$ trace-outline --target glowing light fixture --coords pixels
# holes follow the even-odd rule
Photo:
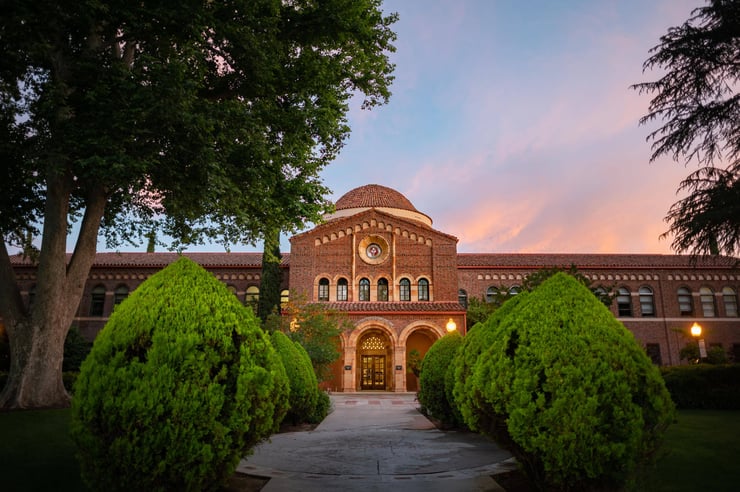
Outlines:
[[[690,329],[691,333],[692,336],[697,337],[701,336],[702,332],[702,329],[700,325],[696,322],[694,322]]]
[[[456,323],[452,320],[454,319],[450,318],[446,325],[446,328],[449,333],[454,332],[456,329]]]

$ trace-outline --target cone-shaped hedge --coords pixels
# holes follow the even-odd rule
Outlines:
[[[309,355],[301,345],[291,340],[283,333],[279,331],[274,331],[271,336],[273,345],[281,358],[290,384],[289,410],[284,420],[294,424],[310,421],[315,412],[319,396],[318,384]]]
[[[452,366],[454,373],[453,399],[462,417],[463,421],[471,430],[479,431],[483,428],[491,429],[491,424],[489,420],[490,406],[484,400],[479,390],[473,386],[472,375],[481,353],[487,350],[493,342],[498,325],[508,314],[512,310],[527,297],[528,292],[523,292],[503,303],[484,323],[478,323],[471,328],[463,339],[463,343],[453,359]]]
[[[648,460],[657,448],[664,432],[673,419],[673,405],[659,372],[630,333],[590,291],[575,279],[563,273],[558,273],[543,283],[527,296],[526,302],[520,302],[495,326],[490,347],[481,354],[474,368],[472,386],[490,406],[495,416],[482,431],[495,436],[504,427],[510,440],[505,443],[541,490],[618,490],[628,484],[638,466]]]
[[[462,417],[454,402],[452,394],[454,383],[454,369],[452,362],[458,349],[462,346],[463,337],[457,332],[453,332],[437,340],[428,350],[422,361],[419,380],[420,388],[417,397],[420,403],[429,415],[438,420],[446,427],[457,427],[463,425]]]
[[[83,477],[93,490],[214,490],[232,474],[241,458],[247,454],[252,446],[275,431],[287,408],[288,382],[281,362],[255,316],[215,277],[184,256],[144,282],[118,306],[97,338],[76,382],[72,407],[71,434],[77,446]]]

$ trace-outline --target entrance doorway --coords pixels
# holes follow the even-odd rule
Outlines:
[[[370,329],[360,339],[357,349],[357,353],[358,371],[356,383],[360,390],[393,391],[392,373],[389,366],[393,358],[391,343],[388,337],[383,331],[376,329]]]
[[[385,356],[377,355],[362,355],[362,366],[361,389],[366,390],[386,390],[385,375]]]

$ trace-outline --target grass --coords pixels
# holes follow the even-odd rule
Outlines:
[[[669,428],[663,450],[663,454],[644,489],[659,492],[694,492],[698,490],[724,491],[739,490],[740,480],[740,411],[683,410],[678,413],[678,422]],[[79,467],[75,457],[75,448],[68,434],[69,409],[59,410],[6,412],[0,414],[0,487],[4,492],[53,490],[62,492],[87,490],[79,476]]]
[[[647,490],[659,492],[675,492],[703,490],[716,492],[740,490],[740,411],[702,410],[680,410],[678,414],[677,423],[669,428],[656,469],[647,483]]]

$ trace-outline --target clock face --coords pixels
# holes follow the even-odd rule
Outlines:
[[[366,253],[367,257],[371,259],[375,259],[379,257],[380,256],[382,252],[382,248],[377,243],[373,243],[367,246]]]

